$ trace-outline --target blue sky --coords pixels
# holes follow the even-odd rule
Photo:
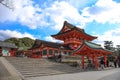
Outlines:
[[[99,37],[93,42],[103,45],[104,41],[109,40],[113,41],[114,45],[120,45],[120,0],[75,0],[13,0],[13,2],[14,10],[11,10],[0,4],[0,40],[4,40],[9,38],[12,37],[22,38],[23,37],[29,37],[33,39],[40,39],[49,41],[58,42],[57,40],[53,39],[50,35],[58,33],[61,28],[62,28],[64,20],[65,21],[67,21],[72,24],[79,27],[84,29],[86,33],[90,34],[91,35]]]

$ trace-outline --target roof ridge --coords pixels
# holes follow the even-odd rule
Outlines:
[[[80,30],[84,31],[84,29],[78,27],[66,21],[64,21],[64,25],[65,24],[71,25],[69,27],[75,28]]]
[[[85,42],[89,43],[99,46],[103,47],[99,44],[93,43],[94,42],[84,40]]]
[[[42,42],[43,42],[56,44],[62,44],[60,43],[49,41],[43,40],[35,39]]]
[[[42,40],[36,39],[36,41],[32,47],[29,49],[33,49],[38,47],[42,44],[48,47],[59,48],[61,47],[59,46],[63,46],[64,48],[64,49],[68,50],[72,50],[66,46],[62,43],[53,42]],[[37,42],[37,47],[36,45]]]
[[[69,25],[70,29],[71,28],[77,27],[76,26],[66,21],[64,21],[64,24]]]

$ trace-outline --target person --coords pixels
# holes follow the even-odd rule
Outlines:
[[[108,68],[109,66],[109,60],[107,60],[107,64],[106,64]]]
[[[101,68],[104,69],[104,61],[105,60],[101,59],[100,64]]]
[[[118,62],[118,66],[120,69],[120,57],[119,55]]]
[[[115,56],[114,59],[114,67],[117,68],[118,58],[118,56]]]
[[[92,67],[94,67],[91,59],[88,59],[88,63],[86,69],[89,69],[87,70],[92,69],[94,68]]]
[[[120,58],[118,61],[118,66],[120,69]]]
[[[77,60],[77,66],[80,67],[81,63],[81,61],[79,60]]]
[[[117,65],[117,60],[114,60],[114,66],[116,69]]]
[[[62,60],[62,54],[59,54],[58,57],[58,62],[61,62]]]

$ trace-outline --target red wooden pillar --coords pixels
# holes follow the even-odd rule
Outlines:
[[[33,49],[32,51],[32,53],[31,57],[33,57],[34,53]]]
[[[92,63],[95,64],[95,58],[93,53],[92,56]]]
[[[47,57],[49,57],[49,48],[47,48]]]
[[[40,58],[42,58],[42,51],[40,49]]]
[[[2,48],[0,46],[0,55],[2,55]]]
[[[0,47],[0,53],[2,53],[2,49]]]
[[[96,54],[94,57],[95,67],[97,71],[98,69],[98,59]]]
[[[104,62],[106,68],[107,61],[107,57],[108,56],[104,55]]]
[[[55,56],[55,51],[56,50],[52,49],[52,56]]]
[[[58,51],[58,55],[60,55],[61,54],[61,50],[59,49]]]
[[[93,64],[94,64],[96,69],[98,70],[98,61],[97,56],[94,52],[92,55]]]
[[[12,57],[16,56],[14,54],[14,50],[10,50],[9,52],[11,57]]]
[[[84,55],[82,55],[82,69],[84,69],[85,68],[84,63]]]

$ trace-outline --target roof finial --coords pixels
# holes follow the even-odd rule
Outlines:
[[[69,23],[66,21],[64,21],[64,23]]]

